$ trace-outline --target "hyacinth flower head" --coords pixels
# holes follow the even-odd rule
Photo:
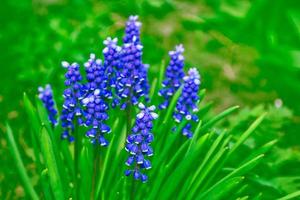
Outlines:
[[[110,133],[111,131],[110,127],[104,123],[108,118],[107,110],[109,109],[108,105],[105,101],[101,96],[100,91],[100,89],[96,89],[87,96],[82,101],[83,106],[86,108],[85,116],[86,120],[85,122],[85,126],[90,127],[91,127],[86,133],[86,135],[91,141],[94,144],[98,143],[102,146],[107,146],[109,142],[105,139],[104,134]]]
[[[194,113],[198,111],[198,107],[197,104],[199,100],[199,95],[198,95],[200,87],[200,77],[199,73],[196,68],[193,68],[189,69],[188,74],[183,78],[184,82],[184,84],[182,92],[177,102],[175,111],[173,115],[174,118],[177,123],[181,122],[184,118],[189,121],[193,121],[197,122],[198,118],[196,114]],[[192,137],[191,126],[190,122],[188,122],[188,124],[183,128],[182,133],[184,135],[190,138]]]
[[[68,62],[64,61],[63,60],[62,65],[62,66],[67,69],[67,71],[65,75],[66,81],[65,79],[65,84],[66,88],[63,93],[64,100],[63,107],[61,115],[61,119],[63,130],[64,128],[62,135],[60,136],[64,139],[68,139],[68,140],[73,142],[74,138],[71,134],[71,133],[74,129],[74,124],[76,119],[78,124],[79,125],[83,125],[84,121],[83,117],[84,113],[80,102],[86,92],[86,88],[82,83],[81,85],[82,77],[79,70],[79,64],[75,63],[69,64]]]
[[[138,16],[134,15],[136,16],[131,15],[133,16],[129,16],[129,18],[127,22],[126,23],[125,32],[125,36],[123,38],[123,42],[126,43],[132,43],[132,42],[136,44],[140,44],[140,30],[142,23],[138,21]]]
[[[160,109],[166,109],[169,104],[171,97],[174,95],[181,85],[183,81],[184,73],[184,69],[183,71],[184,65],[184,59],[183,55],[184,49],[182,45],[177,45],[179,46],[176,46],[175,50],[169,52],[170,60],[170,61],[165,73],[165,79],[162,83],[163,88],[159,91],[159,95],[163,97],[165,101],[161,104],[159,106]]]
[[[86,74],[87,83],[85,85],[85,89],[92,92],[96,89],[101,89],[101,96],[104,97],[108,99],[112,98],[112,93],[110,89],[109,91],[108,84],[108,77],[106,73],[105,68],[103,64],[101,59],[96,59],[96,58],[95,54],[90,54],[90,59],[84,64],[85,68]]]
[[[135,105],[139,102],[139,98],[146,95],[149,91],[149,86],[147,83],[147,75],[144,64],[142,62],[142,52],[143,46],[139,44],[129,43],[124,44],[120,53],[120,67],[118,73],[116,89],[119,98],[124,100],[121,105],[121,109],[125,109],[129,103]]]
[[[130,154],[125,164],[130,168],[125,171],[125,175],[128,176],[133,175],[134,179],[139,180],[146,182],[148,178],[146,174],[145,175],[143,171],[147,170],[151,168],[151,162],[146,158],[153,155],[153,150],[150,145],[154,138],[153,134],[151,132],[153,125],[152,121],[159,116],[155,113],[155,106],[146,107],[146,106],[140,102],[138,106],[140,110],[136,117],[136,121],[131,134],[127,136],[125,150]]]
[[[52,89],[50,85],[48,84],[44,87],[46,88],[40,87],[38,88],[39,96],[38,94],[39,100],[40,98],[42,102],[47,111],[49,119],[49,120],[53,125],[57,125],[57,113],[58,113],[56,108],[55,107],[55,103],[54,101]]]
[[[120,64],[120,58],[119,60],[120,55],[121,47],[117,45],[118,39],[109,37],[102,43],[106,46],[103,50],[104,61],[103,65],[105,73],[107,87],[107,91],[110,95],[111,99],[113,96],[112,107],[118,106],[120,102],[118,97],[113,93],[117,83],[117,78],[119,70]]]

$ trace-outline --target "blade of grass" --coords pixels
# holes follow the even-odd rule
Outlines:
[[[214,117],[206,123],[204,123],[201,129],[201,133],[205,132],[206,131],[215,124],[226,117],[227,116],[231,114],[236,111],[239,107],[240,106],[234,106],[232,107],[227,109],[216,116]]]
[[[184,158],[184,160],[178,164],[178,165],[172,173],[172,176],[168,176],[167,178],[164,182],[164,184],[160,185],[160,191],[162,191],[163,192],[158,195],[162,199],[169,199],[172,194],[176,194],[174,190],[179,187],[181,183],[185,181],[185,177],[187,176],[187,172],[190,172],[194,168],[197,163],[201,162],[201,158],[200,154],[202,153],[202,147],[204,146],[199,146],[199,147],[194,153],[190,154]]]
[[[278,199],[279,200],[283,200],[296,199],[296,197],[300,197],[300,190],[295,192],[294,192],[285,196]]]
[[[80,167],[81,181],[80,188],[76,188],[79,190],[80,190],[80,199],[86,199],[86,198],[91,196],[91,187],[92,189],[91,183],[92,177],[96,174],[92,174],[92,165],[90,162],[90,154],[89,150],[86,145],[90,145],[90,142],[86,140],[85,143],[87,144],[82,146],[84,147],[82,147],[79,160],[80,160]]]
[[[263,114],[254,121],[246,131],[242,134],[234,145],[230,150],[228,156],[229,156],[244,142],[251,134],[252,133],[254,132],[261,122],[262,122],[266,115],[266,113]]]
[[[193,196],[196,195],[198,189],[204,181],[206,177],[213,168],[224,154],[227,150],[228,152],[228,148],[223,148],[221,149],[220,149],[207,165],[205,168],[203,168],[202,172],[199,177],[198,179],[197,177],[197,181],[195,185],[196,186],[192,186],[192,191],[190,192],[188,192],[188,196],[187,199],[193,199]]]
[[[45,163],[48,169],[49,175],[50,185],[52,189],[55,199],[65,199],[64,192],[62,185],[62,181],[60,177],[57,165],[57,162],[53,151],[53,147],[51,139],[45,127],[42,127],[40,140],[43,157],[45,161]]]
[[[16,143],[11,129],[8,123],[6,123],[7,136],[7,140],[10,145],[11,148],[10,149],[16,164],[16,168],[24,185],[24,187],[30,198],[34,200],[38,200],[39,198],[34,188],[26,171],[25,167],[18,149]]]
[[[244,180],[244,177],[240,176],[241,177],[235,177],[227,179],[208,192],[204,195],[200,193],[198,193],[197,197],[194,199],[199,199],[199,200],[203,199],[207,199],[214,200],[221,199],[225,196],[231,191],[238,186],[239,183]]]
[[[192,179],[191,184],[193,184],[196,179],[199,175],[202,170],[217,148],[225,135],[225,131],[223,131],[217,138],[213,143],[211,147],[209,149],[201,164],[197,170],[194,174],[193,178]]]
[[[96,189],[95,195],[95,199],[99,199],[99,194],[101,190],[104,178],[107,172],[106,170],[107,170],[109,160],[111,157],[112,149],[114,144],[115,138],[115,133],[112,137],[111,144],[108,148],[106,154],[102,168],[102,174],[101,172],[100,176]],[[114,124],[112,128],[112,130],[117,130],[117,128],[119,125],[119,119],[117,119]]]
[[[223,184],[225,184],[223,183],[229,180],[227,179],[230,179],[236,176],[240,176],[243,175],[249,171],[257,165],[264,156],[263,154],[258,156],[246,163],[242,165],[236,169],[226,176],[216,183],[206,191],[202,192],[201,191],[201,196],[198,198],[202,197],[201,198],[205,196],[206,194],[211,192],[212,191],[216,188]]]

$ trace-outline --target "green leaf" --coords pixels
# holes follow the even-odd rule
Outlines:
[[[240,177],[235,177],[227,179],[219,184],[208,192],[204,193],[206,194],[198,193],[196,198],[194,199],[203,199],[216,200],[221,199],[225,196],[228,195],[229,192],[236,188],[239,184],[244,178],[245,177],[239,176]]]
[[[113,146],[115,143],[115,137],[116,135],[114,134],[111,140],[111,144],[108,147],[105,157],[104,162],[102,168],[102,169],[98,183],[96,187],[96,189],[95,196],[97,200],[99,198],[99,194],[101,190],[104,178],[108,172],[107,171],[109,160],[112,156],[112,149],[115,147]],[[117,119],[114,124],[112,128],[112,130],[117,130],[117,128],[119,125],[119,119]]]
[[[10,149],[13,156],[13,158],[16,164],[16,168],[24,185],[24,187],[30,198],[34,200],[38,200],[39,198],[35,191],[33,186],[27,173],[25,167],[18,149],[16,143],[11,129],[8,123],[6,124],[7,136],[7,140],[10,146]]]
[[[215,155],[213,162],[216,162],[225,151],[225,148],[221,149],[220,148],[218,152],[214,153],[225,135],[225,131],[222,133],[221,133],[211,146],[208,151],[204,158],[204,159],[201,163],[201,164],[197,169],[190,183],[191,185],[192,183],[192,189],[190,193],[188,194],[192,197],[202,182],[204,178],[205,173],[209,173],[207,172],[203,172],[204,170],[208,170],[212,168],[212,166],[206,166],[206,168],[204,168],[205,166],[208,162],[213,156],[213,152]]]
[[[51,139],[45,127],[42,127],[40,141],[43,157],[45,161],[46,166],[48,170],[50,183],[54,197],[59,200],[61,199],[65,199],[64,192],[62,185],[62,181],[60,177],[57,165],[57,162],[53,151],[53,147]]]
[[[266,115],[266,113],[263,114],[254,121],[246,131],[242,134],[234,145],[230,150],[229,152],[229,156],[246,140],[254,131],[259,125],[262,122]]]
[[[239,107],[240,106],[234,106],[232,107],[227,109],[221,113],[211,119],[206,123],[205,122],[201,129],[201,133],[205,132],[206,131],[210,128],[215,124],[226,117],[227,116],[231,114],[236,111]]]
[[[296,199],[296,197],[300,197],[300,190],[298,191],[297,191],[293,193],[287,195],[278,199],[279,200],[283,200]]]
[[[216,183],[205,192],[198,198],[203,197],[208,193],[209,193],[215,189],[215,188],[219,188],[220,185],[222,185],[230,179],[236,177],[234,176],[239,176],[243,175],[249,171],[257,165],[263,157],[265,155],[260,155],[258,156],[246,163],[234,170],[229,174]]]

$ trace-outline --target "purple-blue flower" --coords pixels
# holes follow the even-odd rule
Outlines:
[[[142,23],[138,21],[138,16],[129,16],[129,18],[127,22],[126,23],[125,32],[125,36],[123,38],[123,42],[126,43],[131,43],[140,44],[140,30]]]
[[[167,108],[173,95],[174,95],[181,85],[183,81],[184,73],[184,69],[183,71],[184,65],[184,59],[183,55],[184,49],[182,45],[177,45],[174,51],[169,51],[170,61],[165,73],[165,79],[162,83],[163,88],[159,91],[159,95],[163,97],[164,98],[164,102],[159,105],[159,109],[163,109]]]
[[[148,95],[149,90],[149,86],[147,82],[147,70],[142,62],[142,52],[143,46],[139,44],[129,43],[124,44],[120,53],[120,66],[118,72],[116,90],[117,96],[118,94],[119,99],[124,99],[121,103],[121,109],[125,109],[128,105],[128,104],[132,104],[136,105],[140,101],[140,97]]]
[[[90,54],[90,57],[88,61],[84,64],[86,73],[87,84],[86,82],[85,86],[87,91],[85,92],[92,92],[96,89],[101,89],[101,96],[108,99],[112,98],[112,93],[110,89],[108,87],[108,78],[103,64],[101,59],[97,59],[95,55],[96,54]]]
[[[55,107],[55,103],[54,101],[52,89],[50,85],[48,84],[44,87],[46,88],[40,87],[38,88],[39,96],[38,94],[39,100],[40,98],[42,102],[47,111],[49,119],[49,120],[53,125],[57,125],[57,110]]]
[[[67,69],[67,71],[65,75],[66,81],[65,79],[65,84],[66,88],[63,93],[64,100],[63,107],[61,115],[61,119],[63,130],[63,132],[61,136],[63,139],[68,139],[68,140],[73,142],[74,138],[71,134],[71,133],[74,129],[74,124],[76,119],[79,126],[83,125],[84,121],[83,117],[84,113],[80,102],[81,100],[84,96],[87,90],[87,89],[82,83],[81,85],[82,77],[79,68],[79,64],[75,63],[69,64],[68,62],[64,61],[63,60],[62,65],[62,66]]]
[[[146,182],[148,178],[144,171],[151,168],[151,162],[146,158],[153,155],[153,150],[150,145],[154,138],[153,134],[151,132],[153,125],[152,121],[159,116],[155,113],[155,106],[146,107],[140,102],[138,106],[140,110],[136,117],[136,121],[131,134],[127,136],[126,144],[125,149],[130,154],[127,159],[128,160],[124,163],[130,168],[125,171],[125,176],[133,175],[134,179],[139,180]]]
[[[110,133],[111,131],[110,127],[104,123],[109,117],[107,113],[108,107],[109,109],[108,105],[103,98],[100,93],[100,89],[97,89],[92,92],[88,93],[90,94],[82,100],[82,103],[85,108],[85,116],[86,120],[84,125],[91,128],[86,132],[86,136],[90,138],[91,142],[94,144],[98,143],[102,146],[107,146],[109,142],[105,139],[104,134]]]
[[[120,67],[120,58],[119,60],[120,55],[121,47],[117,45],[118,39],[109,37],[103,42],[105,46],[105,47],[102,52],[103,52],[104,60],[103,66],[105,71],[106,82],[107,86],[106,87],[108,92],[113,100],[112,101],[112,107],[119,105],[120,101],[118,96],[116,95],[115,94],[115,90],[117,82],[117,78],[119,73]]]
[[[198,118],[196,114],[194,113],[198,111],[198,107],[197,104],[199,100],[199,96],[198,94],[200,87],[200,77],[199,73],[196,68],[192,68],[188,71],[188,75],[183,78],[184,82],[184,86],[182,90],[181,96],[179,98],[177,102],[175,111],[173,115],[174,118],[177,123],[181,122],[184,118],[189,121],[193,121],[197,122]],[[188,123],[183,129],[181,133],[189,138],[192,138],[191,125],[188,121]]]

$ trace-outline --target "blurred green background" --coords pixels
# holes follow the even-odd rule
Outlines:
[[[250,149],[277,137],[279,141],[264,163],[258,167],[257,172],[262,175],[260,179],[253,177],[253,192],[264,190],[266,200],[300,189],[300,2],[295,0],[201,0],[177,1],[141,0],[104,1],[88,0],[3,0],[0,5],[0,112],[0,130],[5,133],[4,122],[9,120],[16,134],[17,139],[27,161],[26,169],[33,173],[35,167],[32,160],[32,151],[28,137],[29,125],[22,106],[22,96],[24,91],[32,97],[36,94],[38,86],[49,83],[53,86],[57,101],[61,101],[60,93],[63,89],[63,70],[59,63],[63,60],[83,63],[92,51],[100,57],[103,46],[102,41],[109,36],[122,38],[125,21],[129,15],[138,14],[142,23],[142,41],[144,45],[144,62],[150,64],[150,77],[156,76],[162,60],[168,61],[168,51],[181,42],[185,48],[186,67],[196,66],[201,72],[203,87],[207,89],[207,102],[212,101],[214,105],[214,111],[219,111],[231,105],[241,105],[241,111],[220,126],[232,128],[232,134],[238,134],[256,117],[267,110],[269,116],[254,137],[247,141],[246,147]],[[24,192],[15,170],[3,133],[0,137],[0,199],[18,199],[24,197]],[[29,174],[34,177],[37,181],[39,175]]]

